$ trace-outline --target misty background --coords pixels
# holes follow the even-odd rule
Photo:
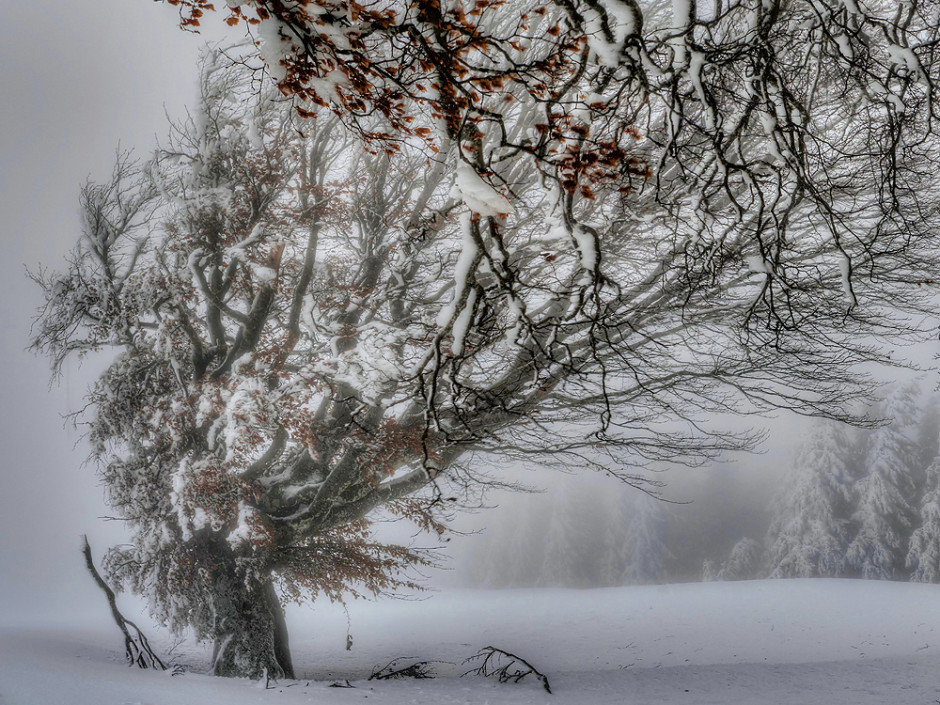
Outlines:
[[[9,28],[0,49],[0,128],[0,217],[5,231],[0,242],[1,390],[0,418],[3,483],[0,495],[0,622],[48,618],[81,609],[106,617],[104,600],[86,573],[79,552],[79,535],[87,532],[98,557],[107,545],[123,540],[121,523],[100,519],[109,513],[93,467],[82,465],[86,455],[80,431],[66,424],[63,415],[80,407],[86,387],[96,374],[95,359],[70,363],[51,389],[48,363],[27,351],[30,323],[40,302],[39,289],[28,280],[25,268],[58,267],[78,235],[78,192],[82,181],[108,177],[118,145],[145,158],[166,130],[166,114],[179,117],[196,92],[196,58],[204,42],[225,36],[219,18],[209,18],[202,37],[179,31],[172,7],[143,0],[97,0],[92,3],[37,0],[31,3],[9,3],[4,12]],[[662,580],[699,580],[704,560],[722,561],[743,536],[762,540],[769,527],[773,499],[814,421],[783,416],[775,420],[752,419],[754,426],[770,426],[761,454],[735,456],[708,468],[662,470],[664,504],[611,479],[520,467],[513,470],[512,479],[542,492],[521,493],[493,490],[485,500],[489,508],[457,516],[457,533],[447,544],[443,569],[428,576],[430,585],[501,588],[544,584],[583,588],[628,579],[603,568],[617,561],[602,554],[618,546],[634,519],[663,529]],[[909,351],[924,364],[930,361],[935,350]],[[405,529],[391,526],[389,534],[400,538]],[[922,384],[932,388],[935,379],[929,375]]]
[[[30,324],[40,302],[39,289],[26,277],[26,267],[58,266],[78,234],[78,188],[87,179],[108,176],[118,144],[144,155],[155,145],[155,136],[164,132],[165,111],[178,115],[195,92],[194,65],[202,40],[175,27],[173,9],[155,3],[112,0],[81,2],[42,0],[31,3],[5,3],[7,30],[0,48],[0,217],[4,233],[0,245],[0,344],[2,348],[0,421],[3,485],[0,494],[0,619],[20,619],[42,614],[51,618],[78,605],[107,606],[84,570],[79,552],[79,534],[87,532],[96,550],[122,538],[120,526],[97,519],[107,512],[93,469],[82,465],[86,454],[78,432],[64,425],[63,413],[77,408],[94,373],[92,360],[82,367],[72,362],[57,385],[50,388],[49,366],[27,350]]]

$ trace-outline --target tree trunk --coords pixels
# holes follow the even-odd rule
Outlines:
[[[289,645],[289,637],[284,612],[272,583],[268,581],[265,585],[266,604],[273,618],[273,635],[275,656],[283,672],[285,678],[292,679],[296,677],[293,668]]]
[[[213,675],[235,677],[289,679],[295,678],[290,654],[288,635],[284,614],[274,587],[267,575],[261,579],[253,575],[247,575],[236,567],[233,559],[218,566],[214,581],[215,641],[212,663]]]

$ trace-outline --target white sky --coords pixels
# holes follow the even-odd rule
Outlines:
[[[99,555],[108,539],[120,536],[119,527],[95,519],[106,512],[93,470],[81,465],[85,455],[76,433],[65,433],[61,413],[78,405],[91,374],[72,364],[58,389],[48,390],[48,363],[26,351],[30,321],[39,302],[38,289],[25,278],[25,266],[35,267],[40,262],[56,268],[78,235],[78,187],[87,178],[106,178],[118,143],[145,156],[165,129],[165,110],[177,116],[196,91],[196,57],[204,39],[178,30],[174,8],[147,0],[34,0],[4,3],[5,32],[0,51],[0,218],[3,229],[0,247],[0,426],[0,619],[38,610],[53,612],[80,604],[106,605],[83,571],[79,552],[79,533],[88,532]],[[221,20],[213,19],[216,37],[220,35]]]

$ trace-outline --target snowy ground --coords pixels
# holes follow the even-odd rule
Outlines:
[[[385,705],[482,703],[516,705],[527,703],[721,704],[933,705],[940,700],[940,586],[839,580],[796,580],[694,584],[590,590],[444,591],[420,601],[361,602],[350,605],[352,650],[345,651],[347,621],[341,609],[326,607],[289,613],[294,659],[302,680],[271,685],[209,677],[198,672],[206,667],[206,651],[193,644],[178,645],[169,658],[191,670],[179,675],[133,670],[122,664],[119,635],[101,617],[97,627],[62,625],[46,629],[7,626],[0,629],[0,705],[216,705],[379,702]],[[462,660],[490,644],[523,656],[549,677],[554,694],[549,696],[536,682],[504,685],[477,677],[459,677],[468,667]],[[435,680],[367,681],[368,674],[397,656],[438,661]],[[331,688],[329,684],[347,679],[355,688]]]

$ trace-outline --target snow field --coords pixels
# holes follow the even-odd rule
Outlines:
[[[380,702],[384,705],[470,703],[612,703],[819,704],[832,705],[932,703],[940,698],[940,588],[933,585],[824,579],[691,584],[580,590],[446,591],[415,601],[360,602],[349,605],[353,649],[346,652],[347,616],[336,606],[290,610],[288,617],[298,681],[271,685],[201,675],[208,661],[205,648],[191,643],[178,647],[169,659],[193,670],[180,675],[132,670],[122,664],[120,634],[107,628],[104,606],[99,627],[25,632],[11,627],[0,630],[0,704],[5,705],[216,705]],[[472,666],[462,662],[488,644],[520,654],[549,677],[555,695],[547,695],[536,682],[504,685],[477,677],[457,677]],[[435,680],[366,681],[369,674],[397,656],[434,661]],[[329,683],[349,679],[355,688],[330,688]],[[165,649],[169,641],[155,637]]]

